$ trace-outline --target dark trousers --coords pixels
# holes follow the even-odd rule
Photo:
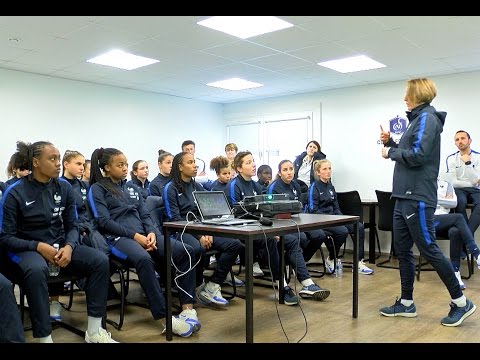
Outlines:
[[[475,242],[473,235],[462,214],[456,213],[448,213],[450,214],[434,215],[434,222],[437,236],[448,238],[450,241],[450,259],[455,271],[459,271],[460,265],[461,252],[464,244],[473,256],[476,258],[480,255],[480,251]]]
[[[19,311],[13,291],[12,285],[9,280],[1,274],[0,275],[0,343],[21,343],[25,342],[23,326],[20,317]]]
[[[305,232],[305,236],[301,236],[300,241],[300,245],[303,250],[303,256],[306,263],[312,258],[315,253],[327,239],[327,236],[323,230],[319,229],[320,230],[316,230]]]
[[[132,266],[136,269],[140,284],[146,296],[153,318],[157,320],[165,317],[166,313],[166,307],[165,298],[159,282],[156,276],[155,271],[159,274],[163,271],[164,257],[164,236],[159,236],[156,243],[157,249],[152,251],[146,251],[138,242],[131,238],[121,237],[111,243],[112,247],[112,255],[126,262],[130,266]],[[195,302],[195,293],[194,272],[191,270],[194,264],[194,253],[192,248],[188,245],[183,246],[174,239],[170,239],[172,250],[172,262],[178,270],[175,276],[175,281],[178,285],[179,289],[179,298],[181,304],[191,304]]]
[[[303,250],[301,246],[302,241],[304,243],[308,241],[308,239],[305,233],[301,232],[302,233],[284,235],[284,245],[286,254],[286,263],[293,267],[297,276],[297,278],[300,282],[310,278],[306,264],[303,254]]]
[[[454,188],[457,196],[457,203],[456,212],[462,214],[467,222],[470,229],[473,235],[480,224],[480,189],[471,187],[469,188]],[[466,207],[469,200],[474,206],[471,213],[470,218],[468,218],[466,212]]]
[[[333,239],[333,243],[328,239],[324,242],[327,248],[329,253],[329,258],[332,260],[338,256],[341,247],[345,242],[349,232],[346,226],[335,226],[337,227],[324,228],[323,230],[327,236],[331,236]]]
[[[37,338],[49,336],[52,330],[49,313],[49,296],[47,283],[49,276],[47,261],[36,251],[27,251],[14,254],[8,253],[9,260],[6,265],[7,271],[12,274],[14,281],[22,285],[27,298],[33,331],[33,337]],[[80,276],[86,278],[85,287],[88,315],[94,317],[103,317],[106,312],[106,306],[109,276],[109,261],[106,255],[95,249],[81,245],[77,245],[73,252],[70,264],[60,270],[60,274]]]
[[[452,299],[460,298],[463,295],[451,264],[445,257],[437,245],[434,222],[434,214],[435,208],[422,202],[397,198],[395,205],[393,218],[394,246],[398,257],[401,281],[401,299],[413,300],[413,287],[415,275],[415,266],[412,248],[413,244],[415,244],[424,258],[432,265],[447,288]]]
[[[182,247],[184,243],[189,246],[193,249],[194,256],[192,258],[192,266],[196,264],[195,269],[195,285],[196,287],[200,286],[203,282],[203,274],[205,267],[205,253],[206,251],[195,236],[184,232],[180,238],[180,233],[177,233],[171,237],[180,243],[178,244]]]

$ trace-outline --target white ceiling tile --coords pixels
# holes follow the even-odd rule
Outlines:
[[[214,102],[226,103],[390,81],[394,81],[416,76],[433,76],[480,69],[480,17],[457,16],[281,16],[287,21],[294,23],[294,27],[244,40],[197,25],[197,21],[206,17],[192,16],[30,16],[0,16],[0,67],[64,78]],[[86,63],[87,59],[113,48],[120,48],[135,54],[158,59],[159,63],[131,71]],[[343,74],[318,66],[317,62],[359,54],[365,54],[385,64],[388,68],[348,74]],[[209,82],[229,78],[240,77],[265,84],[262,88],[239,92],[217,89],[204,85]],[[17,38],[17,42],[8,39]]]

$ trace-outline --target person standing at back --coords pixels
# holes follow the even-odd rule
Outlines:
[[[227,158],[229,162],[229,166],[231,169],[231,178],[235,177],[236,176],[236,172],[234,168],[233,170],[233,162],[235,157],[238,152],[238,146],[234,143],[227,143],[229,144],[225,145],[225,153]]]
[[[449,177],[449,181],[455,189],[457,197],[457,203],[456,212],[461,213],[467,222],[473,235],[480,224],[480,154],[470,148],[472,140],[468,132],[460,130],[455,133],[455,145],[460,150],[448,156],[446,161],[447,165],[447,174]],[[467,217],[466,208],[468,202],[472,202],[474,206],[471,213],[470,218]]]
[[[393,180],[392,197],[396,199],[393,218],[394,245],[398,257],[401,282],[401,297],[391,306],[380,308],[380,314],[389,317],[417,317],[416,307],[413,301],[413,287],[415,275],[415,266],[412,248],[414,243],[424,258],[432,265],[449,292],[451,297],[449,314],[440,321],[443,326],[458,326],[469,316],[475,312],[476,306],[469,300],[463,294],[453,268],[436,243],[436,236],[434,222],[434,214],[437,203],[437,180],[439,169],[441,137],[446,116],[446,112],[438,112],[430,103],[436,96],[437,92],[434,82],[425,78],[407,80],[405,98],[409,125],[397,145],[386,131],[381,127],[380,139],[384,145],[382,149],[382,156],[395,162]]]
[[[301,187],[302,193],[306,193],[308,191],[308,187],[315,181],[315,172],[313,168],[313,164],[315,160],[319,160],[327,158],[326,156],[321,150],[320,144],[316,140],[312,140],[307,143],[306,149],[303,153],[296,157],[294,164],[294,179],[297,180]]]
[[[202,184],[209,182],[208,175],[205,170],[206,170],[206,165],[205,161],[195,156],[196,149],[195,146],[195,142],[192,140],[185,140],[182,144],[181,149],[182,147],[182,152],[190,153],[194,156],[196,165],[198,170],[195,180],[198,183]]]

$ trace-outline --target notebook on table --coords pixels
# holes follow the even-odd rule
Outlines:
[[[203,224],[228,226],[235,225],[241,225],[254,223],[258,220],[249,219],[235,218],[224,192],[222,191],[194,191],[193,195]]]

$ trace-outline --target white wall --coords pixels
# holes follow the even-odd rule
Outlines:
[[[391,187],[394,163],[381,157],[380,153],[381,145],[377,144],[380,130],[379,125],[387,126],[388,120],[398,115],[405,117],[406,108],[403,100],[405,92],[405,81],[354,87],[251,102],[245,102],[225,105],[224,116],[226,121],[251,117],[301,111],[314,111],[314,123],[319,124],[322,129],[316,129],[315,136],[321,143],[323,151],[332,162],[333,182],[338,192],[357,189],[363,199],[376,198],[374,189],[391,191]],[[432,103],[437,109],[448,112],[442,138],[442,149],[441,172],[445,171],[445,159],[447,155],[457,150],[453,142],[454,133],[460,129],[468,130],[473,139],[472,148],[480,151],[480,144],[475,141],[480,138],[480,122],[477,115],[480,92],[477,87],[480,82],[480,72],[469,73],[432,77],[437,86],[438,94]],[[383,241],[382,250],[388,251],[386,235],[382,234]],[[304,149],[298,149],[299,154]]]
[[[50,141],[59,148],[61,156],[66,149],[81,151],[88,159],[96,147],[116,147],[125,153],[130,164],[139,159],[147,160],[150,168],[150,181],[158,174],[157,160],[158,150],[162,148],[175,154],[181,151],[182,140],[191,139],[196,142],[197,155],[206,160],[224,153],[224,134],[222,105],[175,97],[51,77],[0,69],[0,111],[1,127],[0,158],[0,180],[6,180],[5,170],[9,159],[16,148],[16,140],[31,142],[46,140]]]

